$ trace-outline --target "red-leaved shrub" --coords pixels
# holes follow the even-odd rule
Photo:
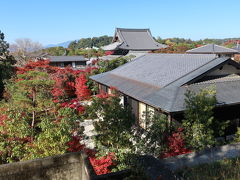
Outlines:
[[[165,158],[178,155],[184,154],[192,152],[192,151],[186,148],[185,145],[184,140],[182,136],[182,132],[183,130],[182,128],[178,128],[177,132],[175,132],[170,136],[167,138],[168,146],[169,150],[161,155],[161,158]]]
[[[96,151],[85,147],[85,145],[80,144],[81,136],[73,136],[71,140],[66,144],[70,147],[66,150],[69,152],[77,152],[81,151],[85,152],[88,156],[91,164],[94,170],[97,175],[106,174],[111,172],[111,167],[114,166],[114,162],[115,157],[113,153],[109,153],[107,156],[99,157],[101,158],[96,157]]]

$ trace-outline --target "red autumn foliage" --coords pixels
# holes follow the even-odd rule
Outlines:
[[[9,141],[19,141],[23,143],[31,142],[32,140],[32,138],[30,137],[26,137],[22,138],[18,137],[14,137],[6,139]]]
[[[105,55],[108,56],[106,55],[111,55],[115,52],[113,51],[105,51]]]
[[[89,66],[85,68],[84,72],[86,75],[90,75],[91,74],[95,71],[99,69],[96,67],[91,67]]]
[[[173,156],[175,156],[188,153],[192,152],[192,151],[186,148],[185,147],[184,138],[183,140],[182,133],[183,129],[182,128],[178,128],[177,132],[175,132],[170,136],[167,138],[169,150],[162,155],[161,158],[165,158]]]
[[[72,109],[74,109],[79,112],[82,113],[85,111],[85,107],[80,103],[78,99],[72,99],[71,101],[67,102],[65,102],[61,103],[61,107],[68,107]]]
[[[87,85],[86,84],[87,82],[86,75],[82,73],[77,79],[76,77],[76,85],[75,85],[77,98],[80,100],[85,100],[90,98],[91,94],[90,90],[89,90]]]
[[[200,47],[204,45],[201,44],[197,44],[196,47]]]
[[[7,118],[7,116],[3,114],[0,114],[0,126],[4,125],[4,122]]]
[[[23,74],[29,71],[37,70],[38,71],[47,72],[49,75],[51,79],[55,81],[55,84],[52,90],[53,100],[53,101],[57,103],[59,102],[63,102],[69,99],[75,98],[76,95],[78,95],[80,100],[84,100],[89,98],[91,94],[86,84],[87,80],[86,76],[90,75],[93,71],[97,69],[96,67],[92,68],[93,67],[88,67],[84,70],[75,70],[70,67],[62,68],[50,66],[48,60],[40,60],[35,62],[31,61],[23,67],[19,67],[15,70],[17,70],[17,74]],[[18,82],[22,79],[17,79]]]
[[[67,144],[69,147],[67,150],[69,152],[77,152],[82,151],[85,147],[85,145],[80,144],[81,137],[79,136],[72,136],[71,142],[70,140]]]
[[[109,96],[110,95],[104,92],[105,91],[100,90],[100,93],[95,96],[101,99],[107,99]]]
[[[113,153],[110,153],[106,156],[99,158],[96,157],[96,151],[86,148],[85,145],[80,144],[81,137],[79,136],[73,136],[71,140],[67,143],[68,147],[69,145],[68,152],[77,152],[81,151],[85,152],[88,156],[91,164],[94,170],[97,175],[106,174],[111,172],[111,167],[114,166],[114,162],[115,157]]]
[[[54,89],[53,87],[52,93],[54,97],[55,101],[57,99],[66,99],[71,98],[75,96],[75,79],[79,71],[76,71],[70,68],[63,68],[65,69],[60,69],[55,73],[51,75],[51,77],[55,82]]]
[[[95,65],[100,61],[97,59],[93,59],[95,60],[92,60],[91,64],[94,65]]]
[[[99,158],[93,157],[90,156],[89,159],[95,171],[95,172],[97,175],[106,174],[111,172],[111,167],[114,166],[114,162],[113,162],[115,158],[115,157],[113,153],[110,153],[106,156],[104,156],[98,159]]]
[[[226,45],[224,46],[231,44],[240,44],[240,40],[238,39],[234,39],[236,40],[229,40],[223,44]]]
[[[117,92],[117,88],[115,87],[110,87],[110,93],[109,94],[104,92],[103,90],[100,90],[99,94],[98,94],[95,96],[101,99],[106,99],[110,97],[112,97],[118,95]]]
[[[37,70],[43,71],[49,73],[53,73],[57,72],[60,68],[51,66],[49,64],[49,60],[41,60],[34,62],[35,61],[31,61],[23,67],[18,67],[16,68],[17,72],[17,74],[22,74],[28,72],[28,71]]]

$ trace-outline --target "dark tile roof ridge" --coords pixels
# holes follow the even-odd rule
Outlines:
[[[116,28],[116,31],[150,31],[150,29],[148,28]]]
[[[174,104],[177,96],[179,92],[180,87],[176,87],[176,90],[172,99],[174,100],[171,101],[171,105],[169,111],[170,112],[174,111],[173,110]]]
[[[122,34],[120,30],[116,29],[116,35],[120,38],[118,38],[121,43],[122,44],[117,47],[119,47],[125,43],[128,47],[128,43],[127,45],[126,40]]]
[[[224,57],[222,57],[220,58],[216,56],[215,58],[214,58],[210,61],[204,64],[193,70],[182,76],[170,83],[164,86],[165,87],[172,85],[176,82],[184,77],[185,77],[190,74],[196,71],[210,63],[217,59],[220,59]],[[191,80],[190,78],[189,82]],[[228,59],[227,57],[226,60]]]

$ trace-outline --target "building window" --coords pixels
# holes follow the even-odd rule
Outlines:
[[[104,92],[104,93],[108,93],[108,89],[107,86],[99,84],[99,93]]]
[[[139,108],[138,101],[133,99],[129,97],[128,100],[128,102],[130,106],[132,109],[132,110],[135,120],[138,120],[139,116]],[[135,122],[138,123],[138,121]]]
[[[103,87],[102,88],[104,93],[108,93],[108,89],[107,86],[102,85]]]

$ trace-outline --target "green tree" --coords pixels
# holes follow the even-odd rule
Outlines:
[[[58,46],[60,47],[53,47],[47,48],[42,50],[43,52],[48,54],[52,56],[61,56],[65,54],[66,52],[67,54],[67,49],[64,48],[64,47]]]
[[[238,127],[236,135],[236,142],[240,142],[240,128]]]
[[[24,159],[29,159],[65,153],[67,149],[66,144],[70,139],[75,126],[75,122],[77,118],[73,110],[68,108],[60,108],[57,104],[53,103],[53,99],[51,91],[55,82],[50,77],[48,73],[35,70],[31,70],[19,75],[7,81],[6,85],[6,89],[8,96],[8,98],[0,102],[0,143],[1,163],[17,161]]]
[[[8,79],[13,75],[14,71],[14,69],[12,65],[15,64],[16,61],[14,60],[13,56],[10,55],[8,50],[9,46],[9,45],[4,39],[4,35],[0,30],[0,99],[1,99],[3,91],[4,91],[4,80]]]
[[[101,73],[113,70],[114,69],[130,61],[134,56],[124,56],[126,57],[121,57],[108,61],[99,61],[98,64],[99,68],[99,72]]]
[[[68,108],[62,108],[57,110],[57,114],[54,113],[47,113],[48,116],[42,116],[37,126],[37,128],[41,129],[41,132],[36,134],[33,142],[28,144],[25,146],[26,152],[23,159],[32,159],[50,156],[58,154],[62,154],[65,153],[68,148],[67,142],[69,142],[71,138],[70,138],[72,135],[73,127],[75,127],[75,124],[77,117],[73,110]],[[56,120],[56,114],[58,117]]]
[[[73,49],[80,49],[96,47],[100,48],[102,46],[110,44],[112,40],[112,37],[110,36],[106,36],[107,35],[103,36],[90,38],[81,38],[80,40],[76,41],[76,40],[70,43],[68,47],[68,48]]]
[[[187,91],[185,101],[186,105],[186,109],[184,114],[185,118],[183,121],[183,125],[184,129],[185,137],[187,144],[192,148],[197,150],[204,149],[205,147],[213,145],[215,143],[214,138],[214,131],[212,128],[213,122],[214,124],[213,110],[217,102],[216,99],[216,92],[214,89],[208,88],[210,89],[203,89],[198,93],[189,90]]]
[[[30,71],[26,72],[28,73],[22,74],[18,74],[17,77],[21,81],[14,81],[10,83],[7,87],[9,91],[12,96],[12,104],[18,104],[18,107],[24,108],[27,112],[31,112],[32,117],[31,128],[34,128],[39,113],[41,113],[45,111],[53,106],[53,103],[51,99],[51,90],[54,84],[54,80],[49,80],[49,76],[46,72]]]
[[[96,131],[99,135],[96,140],[97,144],[101,146],[109,147],[120,148],[128,147],[130,144],[129,137],[131,131],[131,127],[133,124],[133,117],[131,112],[129,108],[125,108],[120,104],[120,100],[119,96],[115,94],[108,97],[105,94],[106,97],[97,97],[97,96],[92,99],[92,104],[87,108],[87,112],[92,119],[100,119],[94,123],[94,126]]]

